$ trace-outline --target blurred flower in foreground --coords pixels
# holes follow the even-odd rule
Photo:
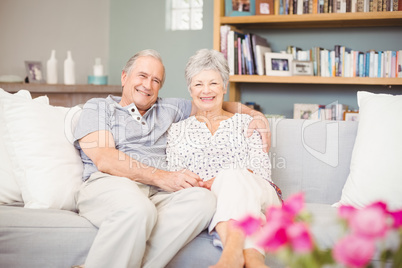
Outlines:
[[[337,210],[340,221],[345,227],[345,235],[331,249],[323,250],[317,247],[309,229],[310,215],[304,212],[304,193],[299,193],[289,197],[280,207],[274,206],[268,208],[266,212],[266,220],[265,224],[261,219],[250,216],[246,216],[243,220],[235,224],[248,235],[254,237],[258,245],[268,252],[277,254],[280,259],[290,267],[307,268],[320,267],[336,263],[352,268],[371,267],[370,263],[376,251],[380,252],[381,263],[392,261],[392,267],[402,267],[402,211],[389,211],[386,204],[382,202],[376,202],[362,209],[357,209],[350,206],[342,206]],[[384,239],[391,237],[396,239],[397,246],[388,245]]]

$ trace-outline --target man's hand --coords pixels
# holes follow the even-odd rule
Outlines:
[[[224,102],[222,107],[226,111],[233,113],[247,114],[253,117],[253,119],[250,123],[249,128],[247,132],[247,137],[251,136],[254,130],[258,131],[262,138],[263,149],[266,154],[269,150],[271,145],[271,134],[268,121],[266,117],[262,113],[248,107],[243,104],[235,102]]]
[[[250,122],[249,127],[247,131],[247,137],[250,137],[253,133],[254,130],[258,131],[262,138],[263,150],[264,152],[268,153],[269,150],[271,146],[271,133],[268,120],[267,119],[262,113],[258,112],[253,112],[255,113],[250,114],[253,118],[254,119]]]
[[[182,170],[173,172],[165,171],[161,171],[157,172],[159,178],[156,185],[162,189],[169,192],[173,192],[192,187],[204,187],[204,184],[201,178],[196,174],[188,170],[184,169]]]

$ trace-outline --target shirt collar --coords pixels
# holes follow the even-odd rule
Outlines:
[[[139,111],[134,103],[132,103],[124,107],[119,104],[121,100],[122,97],[110,95],[107,98],[110,100],[117,109],[127,111],[129,114],[133,109],[134,107],[135,111]],[[148,109],[144,115],[144,116],[148,115],[151,111],[152,110],[157,106],[160,99],[159,97],[158,97],[155,103]]]

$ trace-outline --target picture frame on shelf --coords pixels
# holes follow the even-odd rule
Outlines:
[[[313,66],[313,62],[311,61],[303,61],[293,60],[292,63],[292,75],[299,76],[312,76],[314,75]]]
[[[256,0],[256,15],[274,15],[274,0]]]
[[[40,61],[25,61],[25,65],[26,73],[29,83],[44,83],[44,78],[42,64]]]
[[[292,74],[292,67],[293,55],[284,53],[265,53],[265,59],[266,75],[269,76],[291,76]]]
[[[270,52],[272,51],[270,47],[263,46],[259,45],[256,45],[256,49],[255,51],[257,62],[256,61],[257,70],[257,74],[260,75],[264,75],[265,73],[265,54]]]
[[[231,17],[232,16],[251,16],[256,14],[255,1],[257,0],[225,0],[225,16]]]
[[[296,119],[315,119],[315,120],[319,118],[320,110],[320,105],[318,104],[311,104],[295,103],[294,106],[294,111],[293,118]]]
[[[359,121],[359,111],[357,110],[353,111],[347,110],[349,111],[345,111],[343,115],[343,120],[346,121]]]

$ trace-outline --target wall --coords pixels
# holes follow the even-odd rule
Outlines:
[[[106,71],[108,66],[109,40],[109,0],[70,0],[66,1],[44,0],[0,0],[0,31],[1,35],[0,56],[0,75],[17,75],[23,78],[26,77],[24,61],[29,60],[41,61],[46,73],[46,63],[50,56],[51,50],[55,48],[58,62],[58,82],[63,84],[63,63],[67,54],[67,50],[71,50],[76,67],[76,84],[87,84],[87,75],[92,74],[92,68],[96,57],[101,57]]]
[[[212,48],[213,34],[213,0],[204,0],[204,25],[202,30],[194,31],[170,31],[166,30],[165,20],[166,0],[160,0],[134,1],[132,0],[112,0],[111,5],[110,62],[111,78],[111,83],[116,84],[120,84],[120,78],[121,70],[129,58],[137,52],[144,49],[151,48],[156,50],[162,55],[166,70],[166,80],[165,84],[160,92],[160,96],[165,97],[182,97],[189,98],[184,76],[184,69],[189,57],[195,53],[198,49],[205,48]]]

